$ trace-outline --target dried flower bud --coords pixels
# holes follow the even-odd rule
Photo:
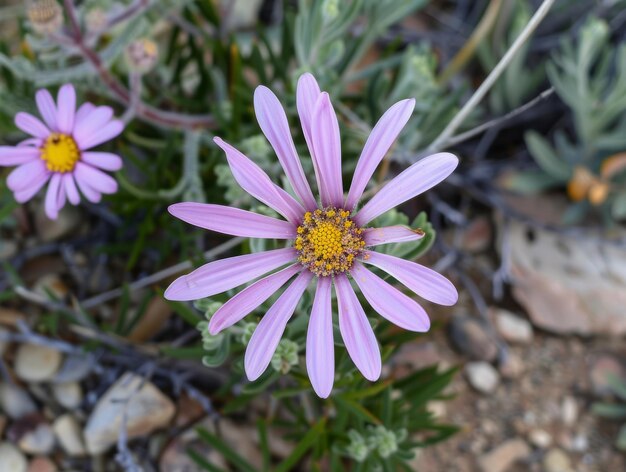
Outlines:
[[[56,0],[34,0],[28,3],[27,14],[34,31],[42,35],[48,35],[59,31],[63,23],[63,12]]]
[[[129,44],[126,50],[126,60],[129,67],[132,70],[143,74],[151,70],[155,66],[158,59],[158,47],[155,42],[146,38],[136,40]]]

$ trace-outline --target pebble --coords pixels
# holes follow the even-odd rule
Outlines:
[[[590,371],[590,378],[594,394],[601,396],[605,396],[613,393],[609,384],[609,379],[613,376],[624,378],[626,377],[622,364],[615,358],[609,355],[602,355],[593,361]]]
[[[484,362],[470,362],[465,367],[465,372],[468,380],[471,386],[478,391],[485,394],[493,393],[499,384],[499,374],[491,364]]]
[[[505,358],[498,364],[498,368],[503,377],[509,379],[514,379],[519,377],[524,373],[525,369],[525,365],[523,361],[516,353],[508,352]]]
[[[40,418],[29,419],[32,417],[26,417],[16,423],[13,423],[9,431],[9,436],[14,430],[16,435],[22,433],[17,442],[18,446],[24,453],[38,455],[36,454],[46,455],[51,453],[55,445],[55,440],[54,435],[50,426]],[[25,432],[23,430],[28,428]]]
[[[49,459],[45,457],[37,457],[30,461],[28,467],[27,472],[57,472],[58,470],[55,464]]]
[[[57,298],[63,300],[69,295],[69,289],[57,274],[47,274],[44,275],[36,281],[33,287],[33,291],[44,297],[48,298],[50,293]]]
[[[468,316],[455,316],[450,323],[449,332],[452,343],[460,352],[466,355],[473,360],[485,361],[490,362],[495,360],[498,353],[498,347],[492,336],[489,335],[481,323],[477,320]]]
[[[574,425],[578,417],[578,406],[576,401],[573,397],[569,396],[564,396],[561,406],[561,417],[563,422],[566,426],[570,426]]]
[[[64,209],[60,211],[56,220],[49,219],[45,213],[44,204],[37,207],[34,220],[37,233],[43,242],[51,242],[62,238],[74,232],[80,222],[80,213],[77,208],[66,205]]]
[[[492,308],[493,315],[495,319],[495,323],[498,330],[503,339],[510,343],[525,344],[531,343],[533,339],[533,329],[531,324],[526,320],[518,316],[507,310],[499,308]]]
[[[87,424],[84,430],[84,437],[88,452],[94,455],[104,452],[116,443],[122,428],[122,421],[125,421],[127,438],[142,436],[169,425],[175,413],[175,407],[171,400],[149,381],[132,373],[126,373],[112,385],[98,401],[88,420]]]
[[[40,382],[49,380],[54,377],[61,365],[62,360],[62,356],[60,352],[47,346],[32,344],[21,344],[17,349],[15,361],[15,371],[17,376],[24,381],[33,382]]]
[[[531,452],[529,446],[520,438],[508,440],[490,451],[479,459],[479,465],[482,472],[505,472],[516,462],[528,456]]]
[[[63,449],[68,455],[73,457],[86,455],[86,450],[82,435],[81,428],[77,420],[70,414],[65,414],[56,419],[53,425],[53,430],[59,443]]]
[[[61,367],[51,382],[59,383],[79,382],[88,376],[92,371],[96,363],[95,358],[92,354],[83,354],[81,355],[67,355],[64,359]]]
[[[60,405],[69,410],[74,410],[81,404],[83,397],[82,389],[80,384],[76,382],[69,382],[65,383],[52,384],[52,391],[55,398]]]
[[[0,383],[0,405],[2,409],[11,419],[15,420],[35,412],[36,410],[36,405],[27,392],[12,384],[6,383]]]
[[[536,429],[531,431],[529,435],[529,439],[532,444],[538,448],[542,449],[546,449],[552,444],[553,440],[552,436],[546,431],[542,429]]]
[[[0,443],[0,471],[15,472],[27,472],[27,461],[23,454],[13,445],[7,442]]]
[[[544,456],[543,463],[545,472],[573,472],[573,471],[569,457],[560,449],[552,449]]]

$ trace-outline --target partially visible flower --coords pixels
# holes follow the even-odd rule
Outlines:
[[[61,8],[56,0],[34,0],[28,3],[27,14],[34,31],[42,35],[48,35],[59,31],[63,23],[63,13]]]
[[[293,240],[288,247],[211,262],[174,281],[165,292],[165,298],[181,301],[207,297],[229,290],[272,272],[246,288],[225,303],[210,320],[209,332],[216,334],[238,322],[262,304],[292,279],[291,283],[261,319],[246,349],[244,367],[249,380],[256,380],[268,367],[282,335],[305,290],[315,280],[316,290],[309,321],[306,345],[306,366],[314,391],[323,398],[330,394],[334,380],[334,355],[332,293],[333,287],[337,297],[339,329],[348,353],[365,378],[374,381],[381,375],[381,356],[374,332],[348,277],[352,278],[372,308],[389,321],[405,329],[424,333],[431,325],[424,308],[413,299],[366,268],[371,265],[385,272],[425,299],[443,305],[453,305],[459,299],[456,289],[445,277],[421,265],[375,251],[377,245],[419,240],[425,233],[401,226],[372,228],[367,225],[382,214],[438,184],[457,168],[458,159],[450,153],[438,153],[418,161],[392,180],[357,211],[357,206],[372,175],[411,116],[416,100],[402,100],[391,107],[381,118],[372,131],[359,158],[348,194],[344,197],[339,124],[328,94],[321,91],[312,75],[304,74],[299,80],[297,90],[297,109],[311,157],[320,195],[319,203],[313,194],[296,151],[285,112],[277,98],[268,88],[261,86],[255,90],[254,103],[258,123],[275,151],[296,196],[292,196],[271,181],[264,171],[239,151],[219,138],[213,140],[224,150],[235,179],[244,190],[285,218],[281,220],[248,211],[219,205],[188,202],[169,206],[170,213],[184,221],[206,229],[242,237]]]
[[[347,454],[353,459],[358,462],[363,462],[368,456],[370,449],[365,439],[360,433],[353,429],[348,432],[348,436],[350,441],[346,449]]]
[[[125,53],[126,57],[126,61],[130,69],[136,72],[143,74],[147,73],[155,66],[158,59],[158,45],[153,41],[147,38],[143,38],[131,42],[127,47]]]
[[[44,209],[49,218],[56,219],[59,211],[67,201],[76,206],[80,201],[80,191],[86,199],[94,203],[99,202],[102,194],[111,194],[117,191],[117,182],[101,170],[116,171],[122,167],[122,159],[117,155],[107,152],[95,152],[91,149],[119,135],[123,130],[123,123],[113,118],[113,110],[107,106],[96,106],[88,102],[83,104],[76,111],[76,96],[74,88],[70,83],[60,87],[56,103],[47,90],[39,90],[36,94],[36,102],[44,122],[29,113],[21,112],[14,117],[17,128],[32,136],[15,146],[0,146],[0,166],[18,166],[7,177],[7,187],[13,191],[16,202],[23,203],[33,198],[44,185],[48,183]]]
[[[371,428],[369,437],[368,438],[368,442],[372,450],[376,450],[381,457],[385,459],[389,457],[397,451],[399,443],[405,439],[406,435],[406,431],[402,429],[399,433],[389,430],[382,425],[378,425]]]

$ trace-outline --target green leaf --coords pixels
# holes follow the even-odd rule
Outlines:
[[[501,182],[504,189],[517,193],[525,195],[532,195],[540,193],[557,186],[562,185],[562,180],[556,178],[544,172],[543,170],[538,169],[536,170],[525,170],[507,175]]]
[[[592,410],[594,414],[604,417],[612,419],[617,419],[626,418],[626,405],[605,403],[597,403],[592,406]]]
[[[217,436],[203,428],[199,427],[196,431],[201,439],[222,454],[225,459],[239,470],[245,472],[256,472],[255,466],[253,466],[242,457],[240,453],[232,449],[221,439]]]
[[[620,220],[626,218],[626,193],[621,193],[616,196],[613,201],[611,205],[611,214],[616,220]]]
[[[308,450],[312,448],[317,441],[319,441],[321,436],[324,432],[326,422],[326,418],[323,418],[317,422],[298,443],[290,455],[276,467],[275,472],[284,472],[291,471]]]
[[[540,167],[547,173],[552,176],[563,181],[570,180],[572,169],[567,164],[557,156],[552,147],[541,135],[534,131],[528,131],[525,135],[526,144],[532,156]]]

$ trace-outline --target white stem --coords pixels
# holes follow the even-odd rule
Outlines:
[[[426,151],[431,152],[439,151],[446,146],[449,139],[457,129],[480,102],[498,79],[513,59],[515,55],[529,38],[548,13],[556,0],[544,0],[519,36],[516,39],[513,44],[468,101],[440,134],[431,144]]]

